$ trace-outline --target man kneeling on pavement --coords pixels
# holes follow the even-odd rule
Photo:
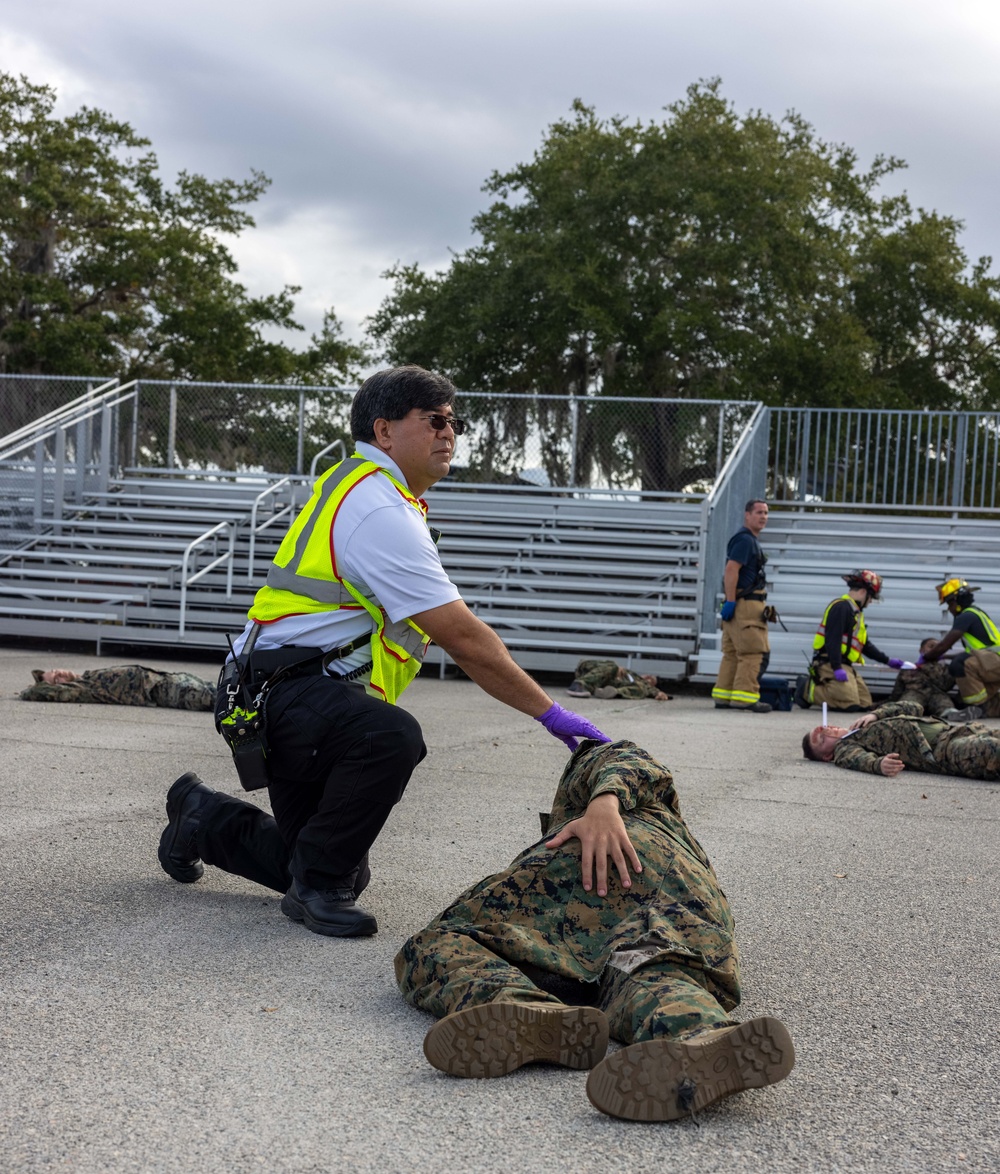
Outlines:
[[[764,1016],[739,1024],[730,1017],[740,1000],[739,961],[729,905],[706,854],[683,821],[670,772],[631,742],[601,743],[588,739],[575,750],[558,786],[550,815],[542,816],[543,837],[521,853],[507,869],[474,885],[403,946],[395,961],[397,980],[407,1003],[440,1017],[425,1039],[424,1052],[432,1066],[457,1077],[500,1077],[531,1061],[546,1061],[577,1069],[592,1068],[586,1091],[595,1108],[620,1118],[648,1121],[674,1120],[735,1092],[775,1083],[790,1072],[795,1056],[789,1033],[777,1019]],[[609,1036],[628,1046],[604,1058]]]
[[[944,718],[926,716],[918,702],[901,701],[886,703],[855,721],[849,729],[832,726],[818,726],[803,738],[804,757],[817,761],[832,761],[836,766],[892,777],[906,769],[991,781],[1000,781],[1000,732],[978,722],[950,725]]]

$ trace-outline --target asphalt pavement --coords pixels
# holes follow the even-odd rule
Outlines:
[[[344,941],[315,936],[281,915],[278,895],[212,869],[193,886],[170,881],[156,861],[166,788],[187,769],[219,789],[241,794],[232,763],[207,714],[136,708],[25,703],[16,698],[34,667],[92,668],[115,659],[0,649],[3,784],[0,793],[0,1169],[7,1171],[304,1171],[699,1171],[996,1171],[1000,1166],[1000,785],[908,772],[893,781],[803,760],[800,739],[819,717],[802,711],[764,715],[716,711],[706,696],[685,695],[664,703],[557,699],[588,715],[612,738],[631,738],[672,769],[686,820],[708,851],[734,909],[743,964],[744,1002],[737,1016],[776,1015],[789,1027],[797,1049],[796,1069],[782,1084],[728,1098],[694,1121],[640,1126],[602,1116],[585,1099],[585,1073],[532,1065],[498,1081],[458,1081],[428,1067],[420,1045],[432,1020],[404,1005],[393,981],[392,958],[402,942],[468,884],[505,865],[536,833],[566,759],[566,750],[533,721],[491,700],[469,681],[418,679],[404,699],[423,727],[429,752],[371,854],[373,880],[363,902],[380,920],[376,938]],[[215,676],[212,665],[145,662]]]

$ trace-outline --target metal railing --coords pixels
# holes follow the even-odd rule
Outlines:
[[[772,410],[771,447],[771,499],[813,505],[919,508],[927,510],[996,510],[998,503],[997,479],[1000,466],[1000,412],[943,412],[777,408]]]
[[[87,392],[29,425],[24,425],[0,442],[0,502],[4,528],[11,533],[36,529],[46,518],[61,519],[68,505],[80,504],[88,493],[107,492],[111,476],[121,465],[135,429],[129,427],[135,403],[135,390],[129,385],[122,387],[112,385]],[[123,431],[130,433],[129,441],[123,441]]]
[[[231,521],[224,521],[215,525],[189,543],[183,554],[180,588],[179,615],[178,633],[181,639],[185,636],[187,616],[187,589],[199,581],[218,566],[225,564],[227,568],[226,600],[231,601],[233,597],[233,585],[235,554],[236,523]],[[220,555],[216,553],[214,558],[199,570],[189,575],[188,570],[196,550],[212,541],[214,553],[218,551],[218,535],[224,531],[228,533],[228,549]]]

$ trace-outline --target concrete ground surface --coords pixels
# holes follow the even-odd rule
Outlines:
[[[537,811],[547,810],[567,752],[537,724],[490,699],[469,681],[418,679],[404,701],[422,723],[429,752],[372,853],[373,881],[364,901],[381,925],[372,940],[335,940],[313,935],[280,914],[278,895],[210,868],[199,884],[177,885],[155,859],[168,783],[189,768],[220,789],[241,793],[228,753],[206,714],[152,709],[24,703],[15,697],[35,667],[91,668],[125,659],[1,650],[3,911],[0,947],[0,1169],[7,1171],[543,1171],[967,1171],[1000,1169],[999,785],[905,772],[894,781],[804,761],[799,744],[816,711],[758,715],[716,711],[706,697],[687,695],[666,703],[558,699],[589,715],[612,737],[633,739],[672,769],[687,821],[708,851],[734,907],[743,962],[744,1002],[737,1016],[777,1015],[792,1031],[798,1063],[786,1082],[726,1099],[692,1122],[650,1125],[623,1123],[594,1111],[584,1095],[586,1073],[533,1065],[497,1081],[459,1081],[427,1066],[420,1045],[432,1020],[401,1002],[391,964],[398,946],[466,885],[503,866],[538,833]],[[145,662],[215,676],[211,664]]]

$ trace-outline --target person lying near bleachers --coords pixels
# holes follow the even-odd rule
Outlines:
[[[849,729],[832,726],[818,726],[803,737],[803,754],[807,759],[832,763],[844,768],[892,777],[907,769],[991,781],[1000,781],[1000,732],[977,722],[950,725],[939,717],[925,716],[919,703],[908,701],[886,703],[855,721]]]
[[[977,710],[956,709],[954,692],[956,681],[950,670],[949,662],[923,663],[918,660],[917,667],[901,669],[898,673],[888,701],[913,701],[920,704],[925,715],[942,718],[949,721],[971,721],[983,715]],[[920,657],[939,642],[934,636],[923,639],[919,647]]]
[[[211,711],[215,708],[216,686],[188,672],[165,672],[134,664],[89,670],[79,674],[67,669],[33,670],[34,684],[20,693],[20,699],[26,701],[109,704]]]
[[[573,697],[595,697],[601,699],[637,699],[672,700],[671,696],[660,689],[656,676],[649,674],[635,674],[611,660],[584,659],[579,662],[574,673],[574,679],[566,693]]]

